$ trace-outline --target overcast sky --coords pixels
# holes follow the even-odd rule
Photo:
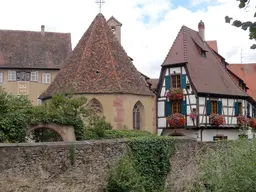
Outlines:
[[[217,40],[219,52],[230,63],[237,63],[241,62],[241,49],[243,49],[243,63],[252,62],[256,62],[256,51],[250,50],[250,45],[255,42],[248,40],[248,32],[242,30],[225,23],[224,18],[227,15],[243,19],[252,19],[255,10],[253,5],[247,11],[238,9],[238,2],[235,0],[104,0],[107,2],[103,5],[102,12],[106,19],[113,15],[123,24],[122,29],[121,42],[128,55],[134,59],[134,63],[137,69],[150,77],[159,78],[160,67],[182,25],[185,25],[197,31],[198,22],[202,19],[205,23],[206,29],[206,40]],[[59,32],[71,32],[73,49],[92,21],[99,11],[98,7],[94,0],[7,0],[2,0],[0,16],[1,20],[0,25],[0,29],[34,30],[39,32],[41,24],[44,24],[46,31]]]

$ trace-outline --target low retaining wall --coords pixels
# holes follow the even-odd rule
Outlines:
[[[0,144],[0,192],[76,192],[102,192],[106,182],[106,178],[109,167],[116,163],[126,152],[126,148],[125,141],[121,140],[103,140],[101,141],[75,142],[75,165],[71,165],[70,150],[71,143],[58,143],[18,144]],[[172,187],[173,191],[181,191],[196,178],[198,171],[195,160],[197,153],[201,147],[201,144],[193,140],[182,139],[177,141],[176,148],[178,149],[172,158],[172,170],[169,175],[167,181],[167,185]],[[207,143],[202,145],[208,145]]]

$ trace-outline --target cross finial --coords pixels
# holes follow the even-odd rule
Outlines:
[[[99,11],[101,14],[101,11],[102,5],[106,2],[103,0],[96,0],[96,2],[99,6]]]

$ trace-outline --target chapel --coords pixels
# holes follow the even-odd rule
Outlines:
[[[121,28],[122,24],[113,17],[107,21],[101,12],[95,18],[74,49],[63,67],[49,86],[40,96],[40,99],[44,101],[50,99],[55,93],[68,93],[71,91],[76,96],[85,96],[88,100],[88,106],[95,110],[100,115],[105,116],[107,121],[111,123],[114,129],[121,129],[125,127],[138,130],[146,130],[154,133],[156,130],[156,104],[154,91],[151,87],[152,83],[150,83],[149,78],[144,75],[137,70],[132,62],[132,58],[129,57],[120,43]]]

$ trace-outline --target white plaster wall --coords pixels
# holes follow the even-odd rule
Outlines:
[[[160,96],[163,97],[165,96],[165,93],[166,91],[164,86],[161,90],[161,92]]]
[[[158,113],[158,117],[162,117],[165,116],[165,102],[158,102],[158,111],[157,109]]]
[[[194,95],[189,95],[190,100],[191,104],[196,104],[196,96]]]
[[[174,74],[174,72],[177,73],[181,73],[181,68],[180,67],[176,67],[174,68],[170,68],[169,71],[170,69],[170,74]]]
[[[160,136],[162,135],[163,129],[157,129],[157,135]]]
[[[169,70],[167,68],[165,76],[168,76],[169,74]]]
[[[167,99],[164,97],[162,98],[158,98],[158,101],[165,101]]]
[[[205,112],[206,108],[205,106],[199,106],[199,114],[205,114],[206,110]]]
[[[233,99],[229,99],[228,102],[229,107],[230,106],[234,106],[234,104],[235,100]]]
[[[205,105],[205,98],[203,97],[199,97],[199,105]]]
[[[162,135],[164,136],[168,136],[169,135],[175,131],[179,133],[181,133],[185,135],[187,137],[193,138],[199,141],[201,140],[200,135],[200,131],[196,130],[192,130],[180,129],[175,129],[177,130],[171,129],[163,129]]]
[[[166,118],[164,117],[162,118],[158,118],[158,128],[162,128],[166,127]]]
[[[189,117],[187,117],[187,126],[193,126],[194,125],[192,119]],[[196,119],[195,122],[196,124]]]
[[[239,131],[238,129],[225,129],[227,130],[223,129],[204,129],[202,133],[202,141],[213,141],[213,136],[216,136],[218,134],[225,135],[223,136],[228,136],[228,140],[236,140],[238,139]]]

